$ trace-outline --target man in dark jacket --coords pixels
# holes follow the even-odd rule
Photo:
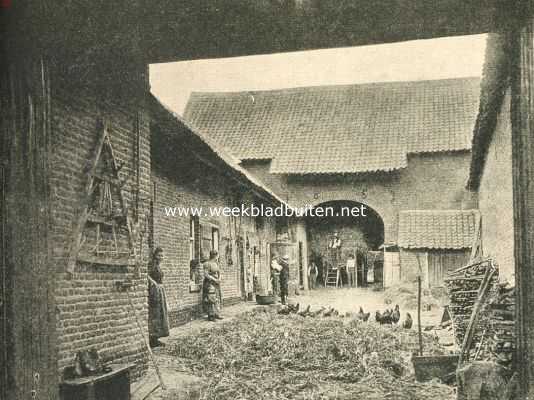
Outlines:
[[[281,260],[279,264],[282,266],[282,270],[280,272],[280,290],[281,300],[282,304],[286,304],[288,294],[289,272],[289,255],[284,255]]]

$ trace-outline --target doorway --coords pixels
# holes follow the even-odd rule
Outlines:
[[[5,231],[6,226],[5,219],[6,213],[5,204],[5,180],[4,167],[0,164],[0,251],[0,260],[1,264],[0,269],[0,375],[0,398],[4,399],[7,398],[8,372],[7,367],[8,361],[8,357],[7,353],[8,345],[7,341],[8,337],[7,331],[8,327],[7,308],[7,300],[8,302],[7,290],[6,254]]]
[[[245,256],[244,245],[244,241],[242,237],[239,237],[237,251],[238,249],[238,262],[240,274],[240,292],[242,300],[246,300],[246,279],[245,262],[244,258]]]
[[[303,244],[300,240],[298,243],[298,260],[299,280],[299,287],[304,290],[304,280],[306,276],[307,278],[307,271],[304,271],[303,248]]]

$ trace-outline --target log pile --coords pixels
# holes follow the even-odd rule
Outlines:
[[[451,315],[455,338],[457,345],[461,347],[468,328],[469,323],[486,271],[490,268],[494,269],[496,268],[491,260],[486,259],[455,270],[445,279],[445,283],[450,300],[449,310]],[[492,276],[489,286],[488,300],[482,305],[477,322],[472,342],[468,352],[472,358],[479,359],[487,359],[491,358],[490,346],[488,339],[494,336],[494,328],[492,322],[492,311],[489,305],[489,299],[495,298],[495,294],[497,290],[498,272]]]
[[[512,357],[515,347],[515,287],[505,283],[498,285],[498,289],[490,304],[491,314],[491,326],[494,333],[490,340],[491,350],[497,362],[507,365],[512,362]]]

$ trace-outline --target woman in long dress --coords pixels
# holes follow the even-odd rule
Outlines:
[[[161,269],[161,263],[163,259],[163,251],[161,247],[157,247],[153,254],[152,260],[149,266],[148,276],[149,290],[149,334],[151,348],[162,345],[158,338],[169,336],[169,327],[168,312],[165,289],[162,283],[163,279],[163,272]]]
[[[204,263],[203,301],[207,312],[209,321],[214,321],[218,319],[223,319],[220,314],[221,304],[221,277],[219,265],[217,260],[218,256],[218,252],[215,250],[210,250],[210,259]]]

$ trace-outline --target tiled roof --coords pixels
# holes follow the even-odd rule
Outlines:
[[[375,171],[387,171],[407,167],[407,154],[416,153],[467,150],[471,148],[472,133],[478,108],[480,78],[461,78],[442,80],[311,87],[268,91],[225,93],[193,93],[185,110],[185,120],[227,148],[239,159],[272,159],[271,173],[305,174],[324,173],[355,173]]]
[[[159,124],[169,133],[183,146],[183,137],[193,140],[199,146],[208,151],[211,156],[218,159],[223,163],[223,167],[230,171],[250,188],[260,192],[274,202],[291,208],[291,205],[286,202],[240,165],[238,160],[225,149],[216,143],[210,138],[197,131],[193,128],[179,116],[175,114],[162,104],[154,95],[150,95],[148,99],[152,118]]]
[[[471,248],[479,215],[477,210],[411,210],[409,211],[400,211],[399,218],[398,246],[404,248],[452,249]]]

